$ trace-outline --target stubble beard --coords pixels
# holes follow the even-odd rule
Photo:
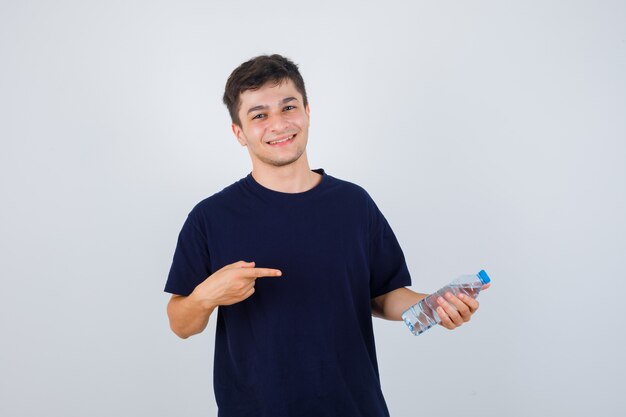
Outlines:
[[[280,167],[292,164],[299,160],[305,152],[306,148],[306,143],[296,142],[297,147],[294,154],[291,156],[287,156],[286,159],[278,159],[272,158],[272,155],[268,155],[256,154],[256,156],[262,163],[276,167]],[[302,132],[298,132],[299,135]]]
[[[276,167],[280,167],[288,165],[294,163],[301,158],[304,153],[305,148],[298,148],[296,154],[292,157],[283,160],[279,160],[266,157],[260,155],[259,158],[262,162]]]

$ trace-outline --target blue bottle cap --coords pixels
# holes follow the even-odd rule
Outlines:
[[[483,270],[481,270],[478,274],[478,276],[484,284],[486,284],[490,282],[491,280],[487,273]]]

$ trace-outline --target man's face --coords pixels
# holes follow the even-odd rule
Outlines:
[[[256,90],[247,90],[240,94],[240,103],[239,116],[241,123],[241,127],[233,123],[232,128],[238,140],[243,146],[247,146],[255,167],[259,163],[277,167],[283,166],[296,162],[305,151],[308,139],[309,117],[309,106],[304,107],[302,97],[293,84],[291,80],[287,79],[278,84],[268,83]]]

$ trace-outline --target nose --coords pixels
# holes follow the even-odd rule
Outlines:
[[[288,129],[290,124],[289,123],[287,116],[281,113],[280,113],[272,117],[272,122],[270,126],[270,130],[274,133],[280,133],[284,132]]]

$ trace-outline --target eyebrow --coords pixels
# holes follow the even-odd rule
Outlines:
[[[247,115],[248,114],[255,111],[262,110],[269,108],[269,106],[265,105],[258,105],[251,108],[247,111]],[[298,101],[298,99],[294,97],[287,97],[280,101],[279,104],[285,104],[292,101]]]

